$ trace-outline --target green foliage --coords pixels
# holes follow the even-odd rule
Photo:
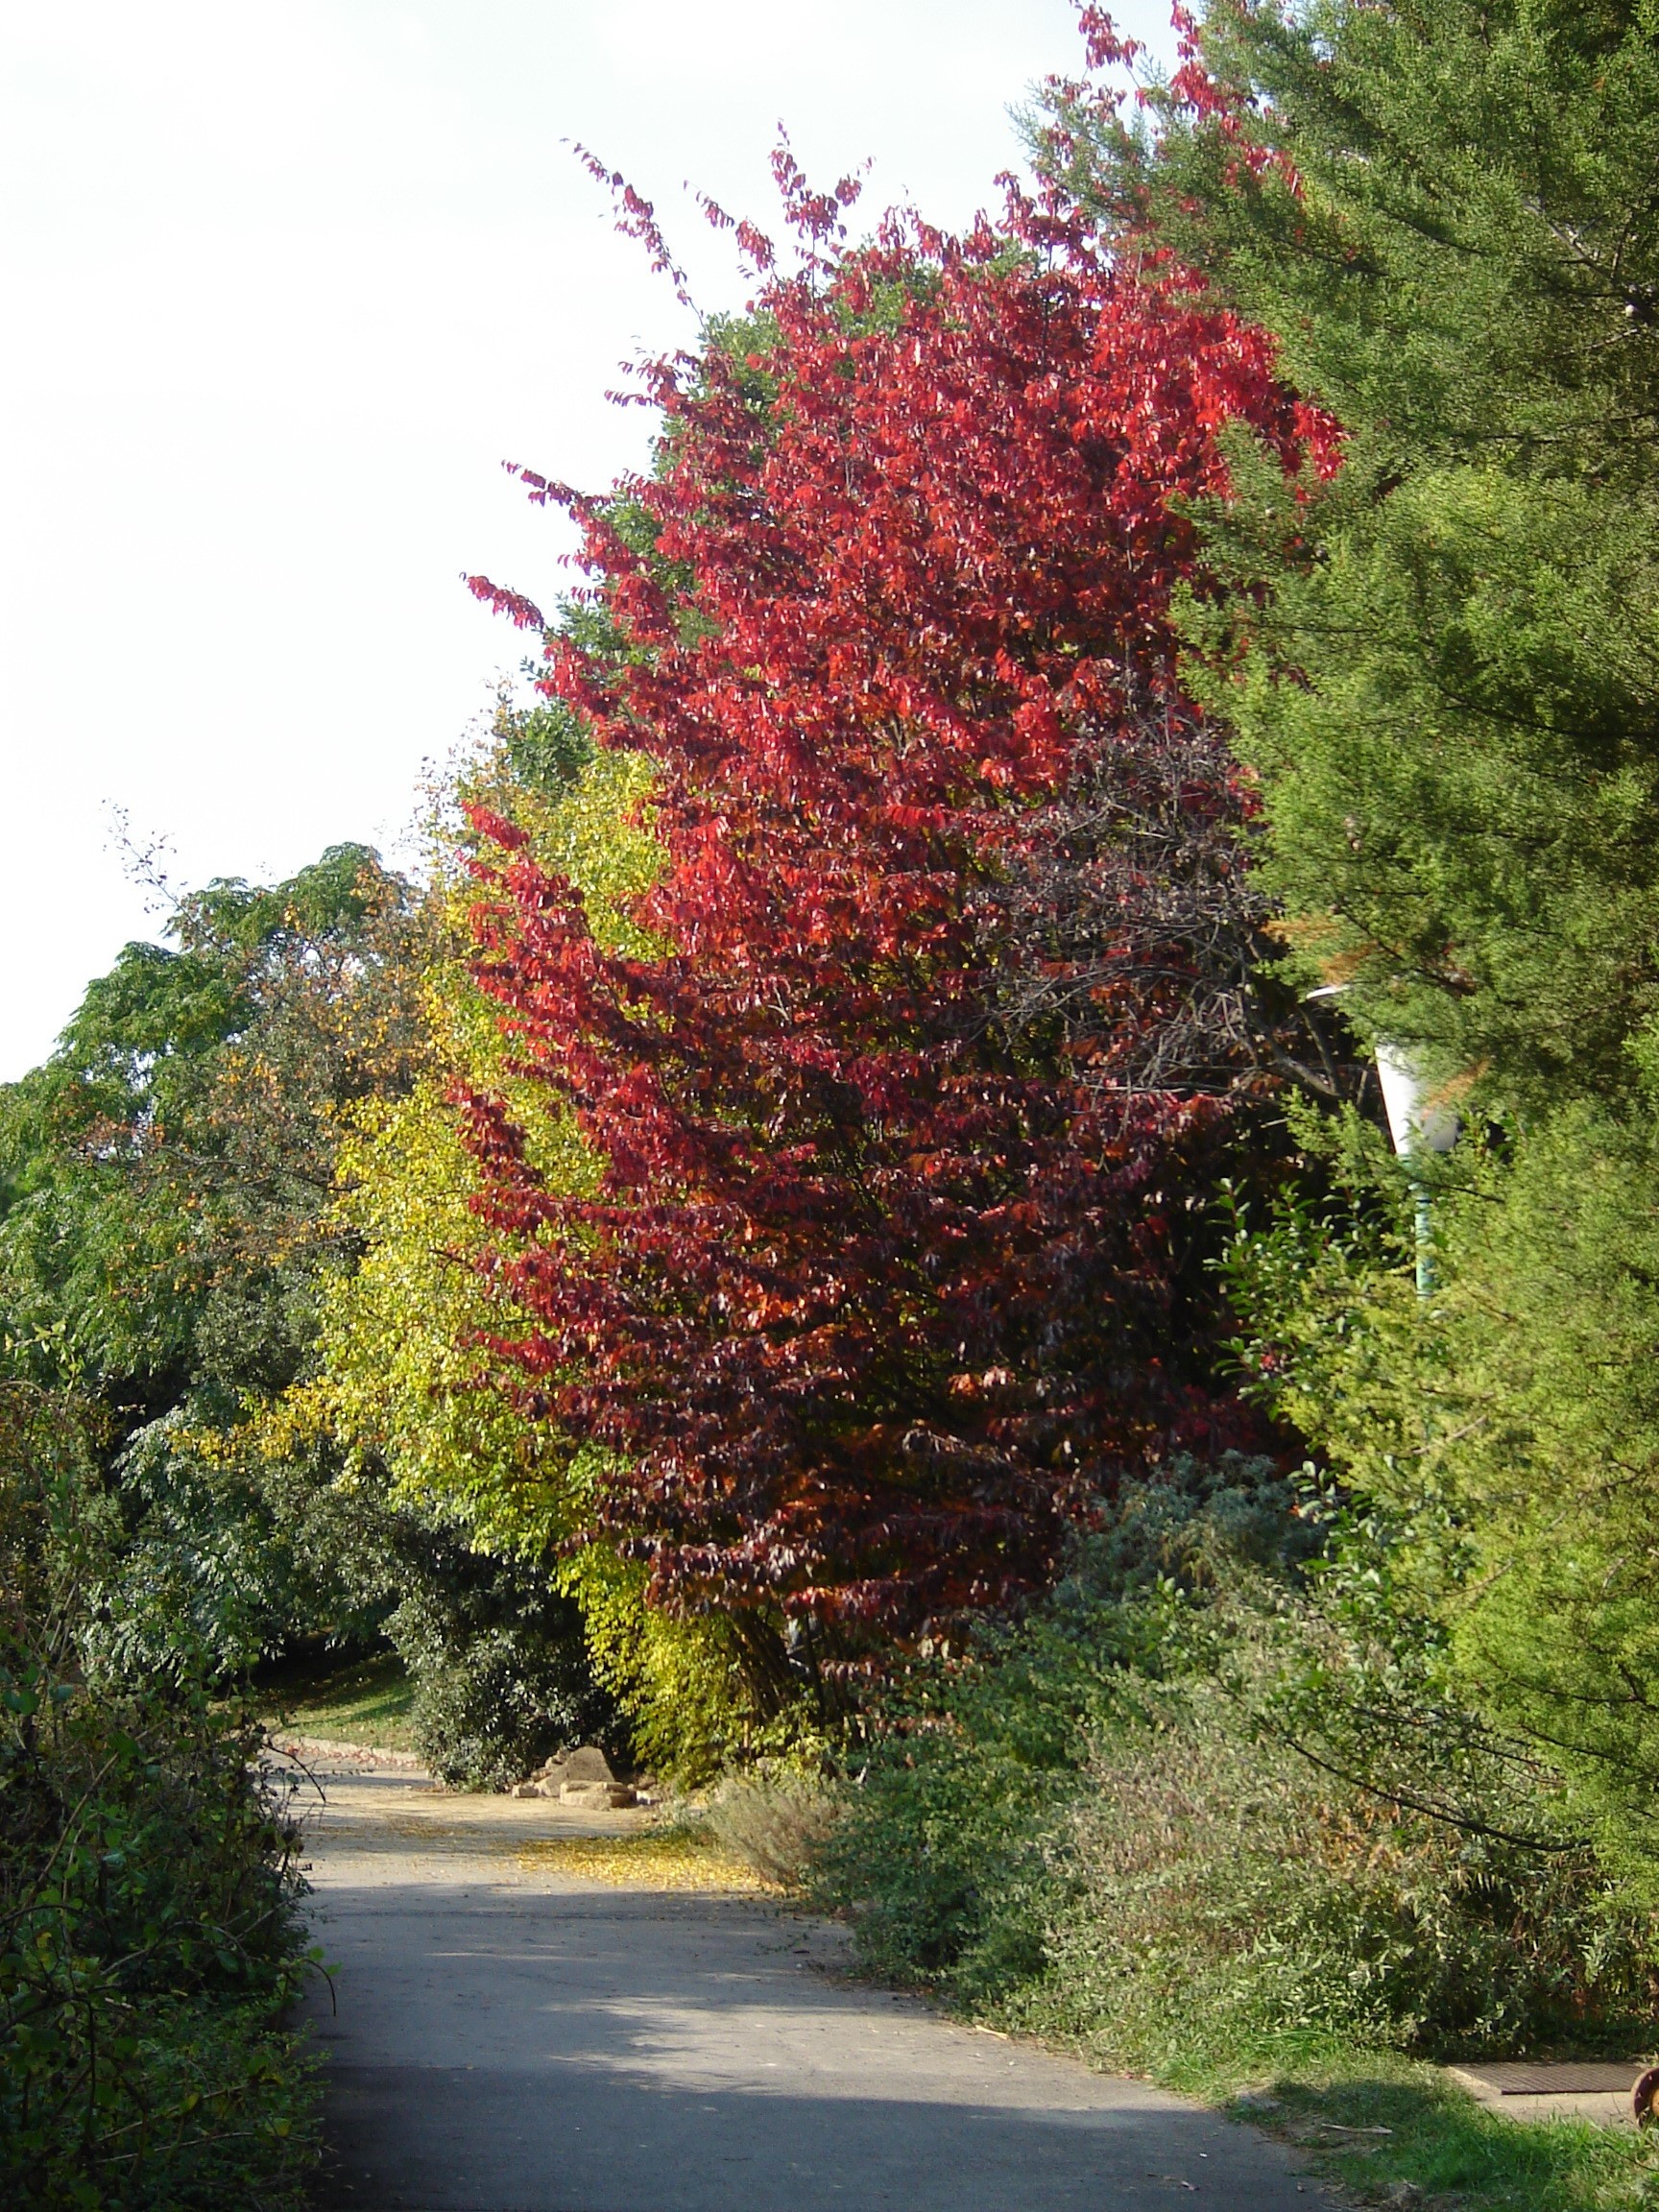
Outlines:
[[[22,1384],[0,1384],[0,2170],[9,2201],[24,2206],[210,2212],[231,2201],[264,2212],[298,2212],[316,2145],[313,2064],[277,2024],[306,1967],[298,1911],[297,1836],[253,1767],[257,1731],[208,1703],[199,1681],[128,1689],[84,1664],[90,1598],[117,1535],[71,1408]]]
[[[587,1741],[620,1745],[616,1708],[592,1678],[578,1607],[558,1593],[549,1575],[530,1565],[481,1557],[457,1541],[432,1533],[425,1540],[429,1554],[420,1575],[406,1576],[406,1593],[385,1626],[416,1685],[411,1719],[415,1747],[438,1777],[453,1786],[497,1790],[523,1779],[554,1753]]]
[[[757,1695],[756,1656],[742,1639],[740,1624],[719,1614],[673,1615],[647,1602],[646,1571],[603,1543],[589,1543],[561,1563],[560,1583],[581,1606],[589,1655],[597,1680],[611,1693],[627,1720],[636,1758],[651,1772],[686,1790],[703,1789],[733,1770],[748,1770],[774,1761],[809,1764],[824,1746],[827,1730],[815,1685],[805,1674],[784,1685],[767,1676],[764,1695]]]
[[[1441,2053],[1636,2036],[1652,1998],[1650,1916],[1573,1826],[1554,1775],[1447,1696],[1432,1633],[1391,1587],[1376,1530],[1299,1504],[1266,1469],[1230,1469],[1225,1486],[1189,1467],[1124,1501],[1120,1527],[1083,1551],[1073,1575],[1023,1625],[919,1678],[843,1796],[842,1820],[820,1859],[825,1894],[854,1911],[861,1953],[874,1968],[999,2018],[1080,2042],[1107,2062],[1167,2074],[1371,2047]]]
[[[272,890],[221,882],[182,902],[171,927],[179,949],[131,948],[112,976],[92,985],[59,1054],[11,1099],[14,1201],[0,1224],[0,1288],[15,1315],[13,1358],[42,1372],[74,1373],[105,1402],[111,1488],[126,1528],[99,1584],[87,1645],[111,1675],[178,1683],[244,1673],[287,1646],[372,1647],[390,1619],[421,1675],[421,1743],[446,1777],[482,1784],[515,1778],[610,1713],[583,1666],[572,1609],[519,1567],[475,1555],[453,1535],[456,1499],[439,1483],[394,1488],[378,1457],[355,1465],[324,1423],[295,1417],[319,1364],[319,1338],[344,1297],[359,1332],[357,1375],[379,1407],[397,1407],[391,1442],[425,1431],[434,1387],[423,1355],[453,1381],[473,1366],[465,1261],[431,1256],[469,1248],[464,1183],[451,1175],[437,1124],[427,998],[442,952],[437,916],[359,848],[342,848]],[[390,1290],[373,1212],[334,1203],[336,1181],[371,1130],[402,1150],[400,1229],[414,1241],[430,1297],[422,1334]],[[554,803],[587,757],[579,733],[555,712],[512,721],[518,768]],[[463,1388],[443,1399],[447,1469],[492,1463],[515,1426]]]
[[[1079,1790],[1092,1741],[1162,1671],[1170,1623],[1183,1588],[1206,1579],[1224,1530],[1246,1555],[1299,1548],[1287,1492],[1262,1464],[1248,1462],[1213,1473],[1185,1463],[1167,1480],[1126,1499],[1115,1524],[1082,1547],[1073,1571],[1019,1629],[982,1629],[970,1650],[922,1665],[890,1696],[822,1863],[828,1895],[856,1910],[859,1950],[876,1970],[973,2002],[999,1999],[1046,1971],[1049,1930],[1070,1892],[1051,1846]]]
[[[1276,469],[1240,459],[1235,502],[1208,518],[1241,590],[1192,624],[1204,689],[1265,781],[1269,878],[1288,904],[1300,974],[1350,982],[1346,1005],[1366,1031],[1423,1045],[1446,1075],[1469,1070],[1510,1107],[1627,1089],[1625,1041],[1652,1017],[1659,973],[1659,269],[1650,196],[1659,145],[1659,31],[1644,7],[1554,0],[1441,0],[1434,7],[1375,7],[1358,0],[1211,0],[1199,37],[1201,86],[1149,92],[1151,127],[1128,132],[1110,106],[1064,102],[1047,158],[1070,165],[1110,228],[1169,249],[1278,340],[1287,374],[1345,425],[1347,462],[1334,482],[1286,490]]]
[[[1651,1896],[1659,1753],[1650,1704],[1659,1599],[1651,1565],[1656,1436],[1652,1358],[1659,1166],[1652,1140],[1659,928],[1659,271],[1651,200],[1659,142],[1659,23],[1647,6],[1531,0],[1376,7],[1363,0],[1209,0],[1180,78],[1150,89],[1137,123],[1087,89],[1059,93],[1038,136],[1049,164],[1069,168],[1119,241],[1173,252],[1215,297],[1273,330],[1286,373],[1343,425],[1346,460],[1330,480],[1286,486],[1277,466],[1235,440],[1232,494],[1199,517],[1234,590],[1188,613],[1191,678],[1262,780],[1265,878],[1284,902],[1287,976],[1346,987],[1339,1004],[1364,1037],[1412,1048],[1466,1126],[1457,1153],[1413,1170],[1433,1191],[1435,1294],[1413,1293],[1408,1180],[1374,1129],[1301,1117],[1310,1195],[1242,1235],[1232,1262],[1247,1363],[1271,1407],[1305,1438],[1350,1503],[1361,1590],[1400,1622],[1425,1712],[1460,1715],[1454,1744],[1508,1744],[1519,1791],[1506,1819],[1595,1839],[1599,1863]]]
[[[1644,1685],[1659,1662],[1659,1592],[1650,1539],[1651,1503],[1659,1477],[1659,1409],[1651,1350],[1659,1327],[1659,1163],[1651,1128],[1580,1105],[1498,1147],[1466,1143],[1443,1171],[1436,1200],[1436,1295],[1415,1298],[1363,1148],[1351,1150],[1346,1190],[1326,1210],[1295,1209],[1240,1238],[1233,1261],[1237,1292],[1254,1334],[1246,1353],[1271,1400],[1393,1534],[1390,1574],[1436,1623],[1461,1694],[1560,1767],[1578,1813],[1599,1830],[1606,1853],[1650,1886],[1659,1786],[1659,1736]]]
[[[354,1633],[367,1624],[342,1563],[374,1546],[373,1532],[349,1530],[353,1501],[337,1491],[325,1457],[263,1455],[247,1447],[247,1422],[308,1368],[324,1285],[354,1259],[352,1241],[325,1217],[342,1118],[358,1101],[407,1090],[423,1048],[413,991],[424,924],[406,888],[361,847],[341,847],[274,888],[220,881],[181,902],[169,926],[175,947],[129,946],[111,974],[93,983],[50,1063],[0,1095],[0,1308],[7,1369],[51,1385],[70,1382],[103,1407],[100,1442],[131,1535],[104,1594],[108,1647],[140,1670],[244,1667],[295,1632]]]
[[[1501,1756],[1458,1757],[1432,1735],[1439,1714],[1425,1709],[1415,1731],[1417,1787],[1334,1767],[1326,1754],[1346,1737],[1367,1684],[1364,1658],[1334,1646],[1320,1623],[1295,1623],[1305,1641],[1255,1636],[1249,1619],[1237,1622],[1227,1673],[1152,1698],[1140,1725],[1100,1741],[1059,1848],[1078,1899],[1049,1934],[1050,1975],[1021,2008],[1024,2016],[1092,2041],[1101,2054],[1162,2071],[1249,2048],[1266,2055],[1284,2040],[1449,2054],[1639,2038],[1651,2000],[1651,1925],[1590,1853],[1543,1821],[1537,1774],[1510,1775]],[[1320,1706],[1340,1702],[1334,1727],[1293,1735],[1282,1723],[1285,1667],[1308,1669],[1321,1668]],[[1417,1812],[1449,1797],[1459,1825]]]
[[[498,738],[505,766],[512,781],[523,789],[553,801],[563,798],[578,783],[594,759],[593,742],[573,712],[560,701],[543,701],[522,710],[505,704],[498,719]]]
[[[171,1404],[184,1369],[227,1395],[286,1381],[301,1356],[310,1276],[331,1257],[308,1237],[329,1180],[336,1116],[354,1099],[406,1086],[419,1046],[407,993],[420,927],[404,887],[361,848],[344,847],[272,890],[219,882],[182,902],[168,927],[177,949],[130,945],[110,974],[92,983],[51,1061],[0,1097],[5,1307],[14,1359],[39,1364],[57,1342],[59,1365],[136,1416]]]

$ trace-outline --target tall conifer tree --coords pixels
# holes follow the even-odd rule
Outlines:
[[[1261,775],[1269,861],[1301,980],[1346,984],[1343,1005],[1361,1033],[1405,1044],[1465,1094],[1468,1139],[1440,1175],[1438,1292],[1419,1301],[1399,1249],[1372,1237],[1376,1190],[1335,1235],[1313,1212],[1245,1246],[1240,1268],[1263,1384],[1393,1534],[1388,1580],[1437,1611],[1464,1688],[1564,1771],[1615,1847],[1650,1859],[1659,1801],[1659,1738],[1650,1691],[1659,1638],[1659,1580],[1651,1536],[1659,1477],[1653,1257],[1659,1223],[1653,1094],[1659,1057],[1659,15],[1627,0],[1212,0],[1199,16],[1180,10],[1181,66],[1130,104],[1118,75],[1052,87],[1043,158],[1091,204],[1121,256],[1273,331],[1282,371],[1345,425],[1344,467],[1287,498],[1281,472],[1237,454],[1227,505],[1212,508],[1210,551],[1239,586],[1221,613],[1193,607],[1187,627],[1198,681]],[[1103,71],[1136,59],[1093,7],[1083,20]]]
[[[1198,21],[1182,11],[1182,66],[1129,104],[1102,82],[1055,87],[1044,152],[1141,265],[1188,268],[1211,294],[1276,333],[1284,373],[1345,424],[1347,464],[1332,483],[1302,487],[1298,549],[1285,561],[1286,496],[1279,471],[1261,470],[1219,530],[1243,585],[1223,624],[1202,625],[1213,694],[1266,782],[1274,878],[1295,918],[1309,979],[1342,977],[1361,1021],[1429,1048],[1445,1072],[1480,1069],[1505,1105],[1622,1091],[1634,1075],[1625,1046],[1659,1011],[1659,23],[1628,0],[1214,0]],[[1098,62],[1125,57],[1102,12],[1084,11]]]

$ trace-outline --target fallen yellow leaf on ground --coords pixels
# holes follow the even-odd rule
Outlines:
[[[517,1855],[528,1872],[559,1872],[620,1887],[699,1892],[777,1893],[753,1867],[715,1845],[694,1837],[649,1833],[623,1837],[536,1838],[521,1846]]]

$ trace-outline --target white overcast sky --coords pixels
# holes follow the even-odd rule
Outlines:
[[[333,842],[359,838],[395,854],[412,818],[422,762],[445,756],[521,657],[523,640],[469,599],[459,576],[479,569],[547,603],[561,590],[564,525],[527,504],[500,460],[597,488],[642,456],[646,418],[605,402],[621,360],[685,341],[694,327],[611,224],[610,206],[563,141],[585,140],[655,200],[706,309],[741,303],[742,280],[682,188],[686,180],[737,210],[773,214],[766,160],[780,119],[816,180],[874,158],[864,212],[905,198],[950,226],[995,201],[994,173],[1019,161],[1009,107],[1080,51],[1069,0],[0,0],[0,747],[5,803],[0,878],[0,1081],[43,1058],[88,979],[158,924],[111,839],[110,808],[124,809],[139,842],[165,836],[174,881],[288,874]],[[1118,21],[1165,46],[1166,0],[1125,0]]]

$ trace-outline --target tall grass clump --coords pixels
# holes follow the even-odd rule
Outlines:
[[[801,1767],[775,1761],[727,1776],[709,1798],[704,1818],[718,1842],[775,1887],[795,1890],[808,1880],[817,1854],[833,1827],[833,1802],[820,1778]]]

